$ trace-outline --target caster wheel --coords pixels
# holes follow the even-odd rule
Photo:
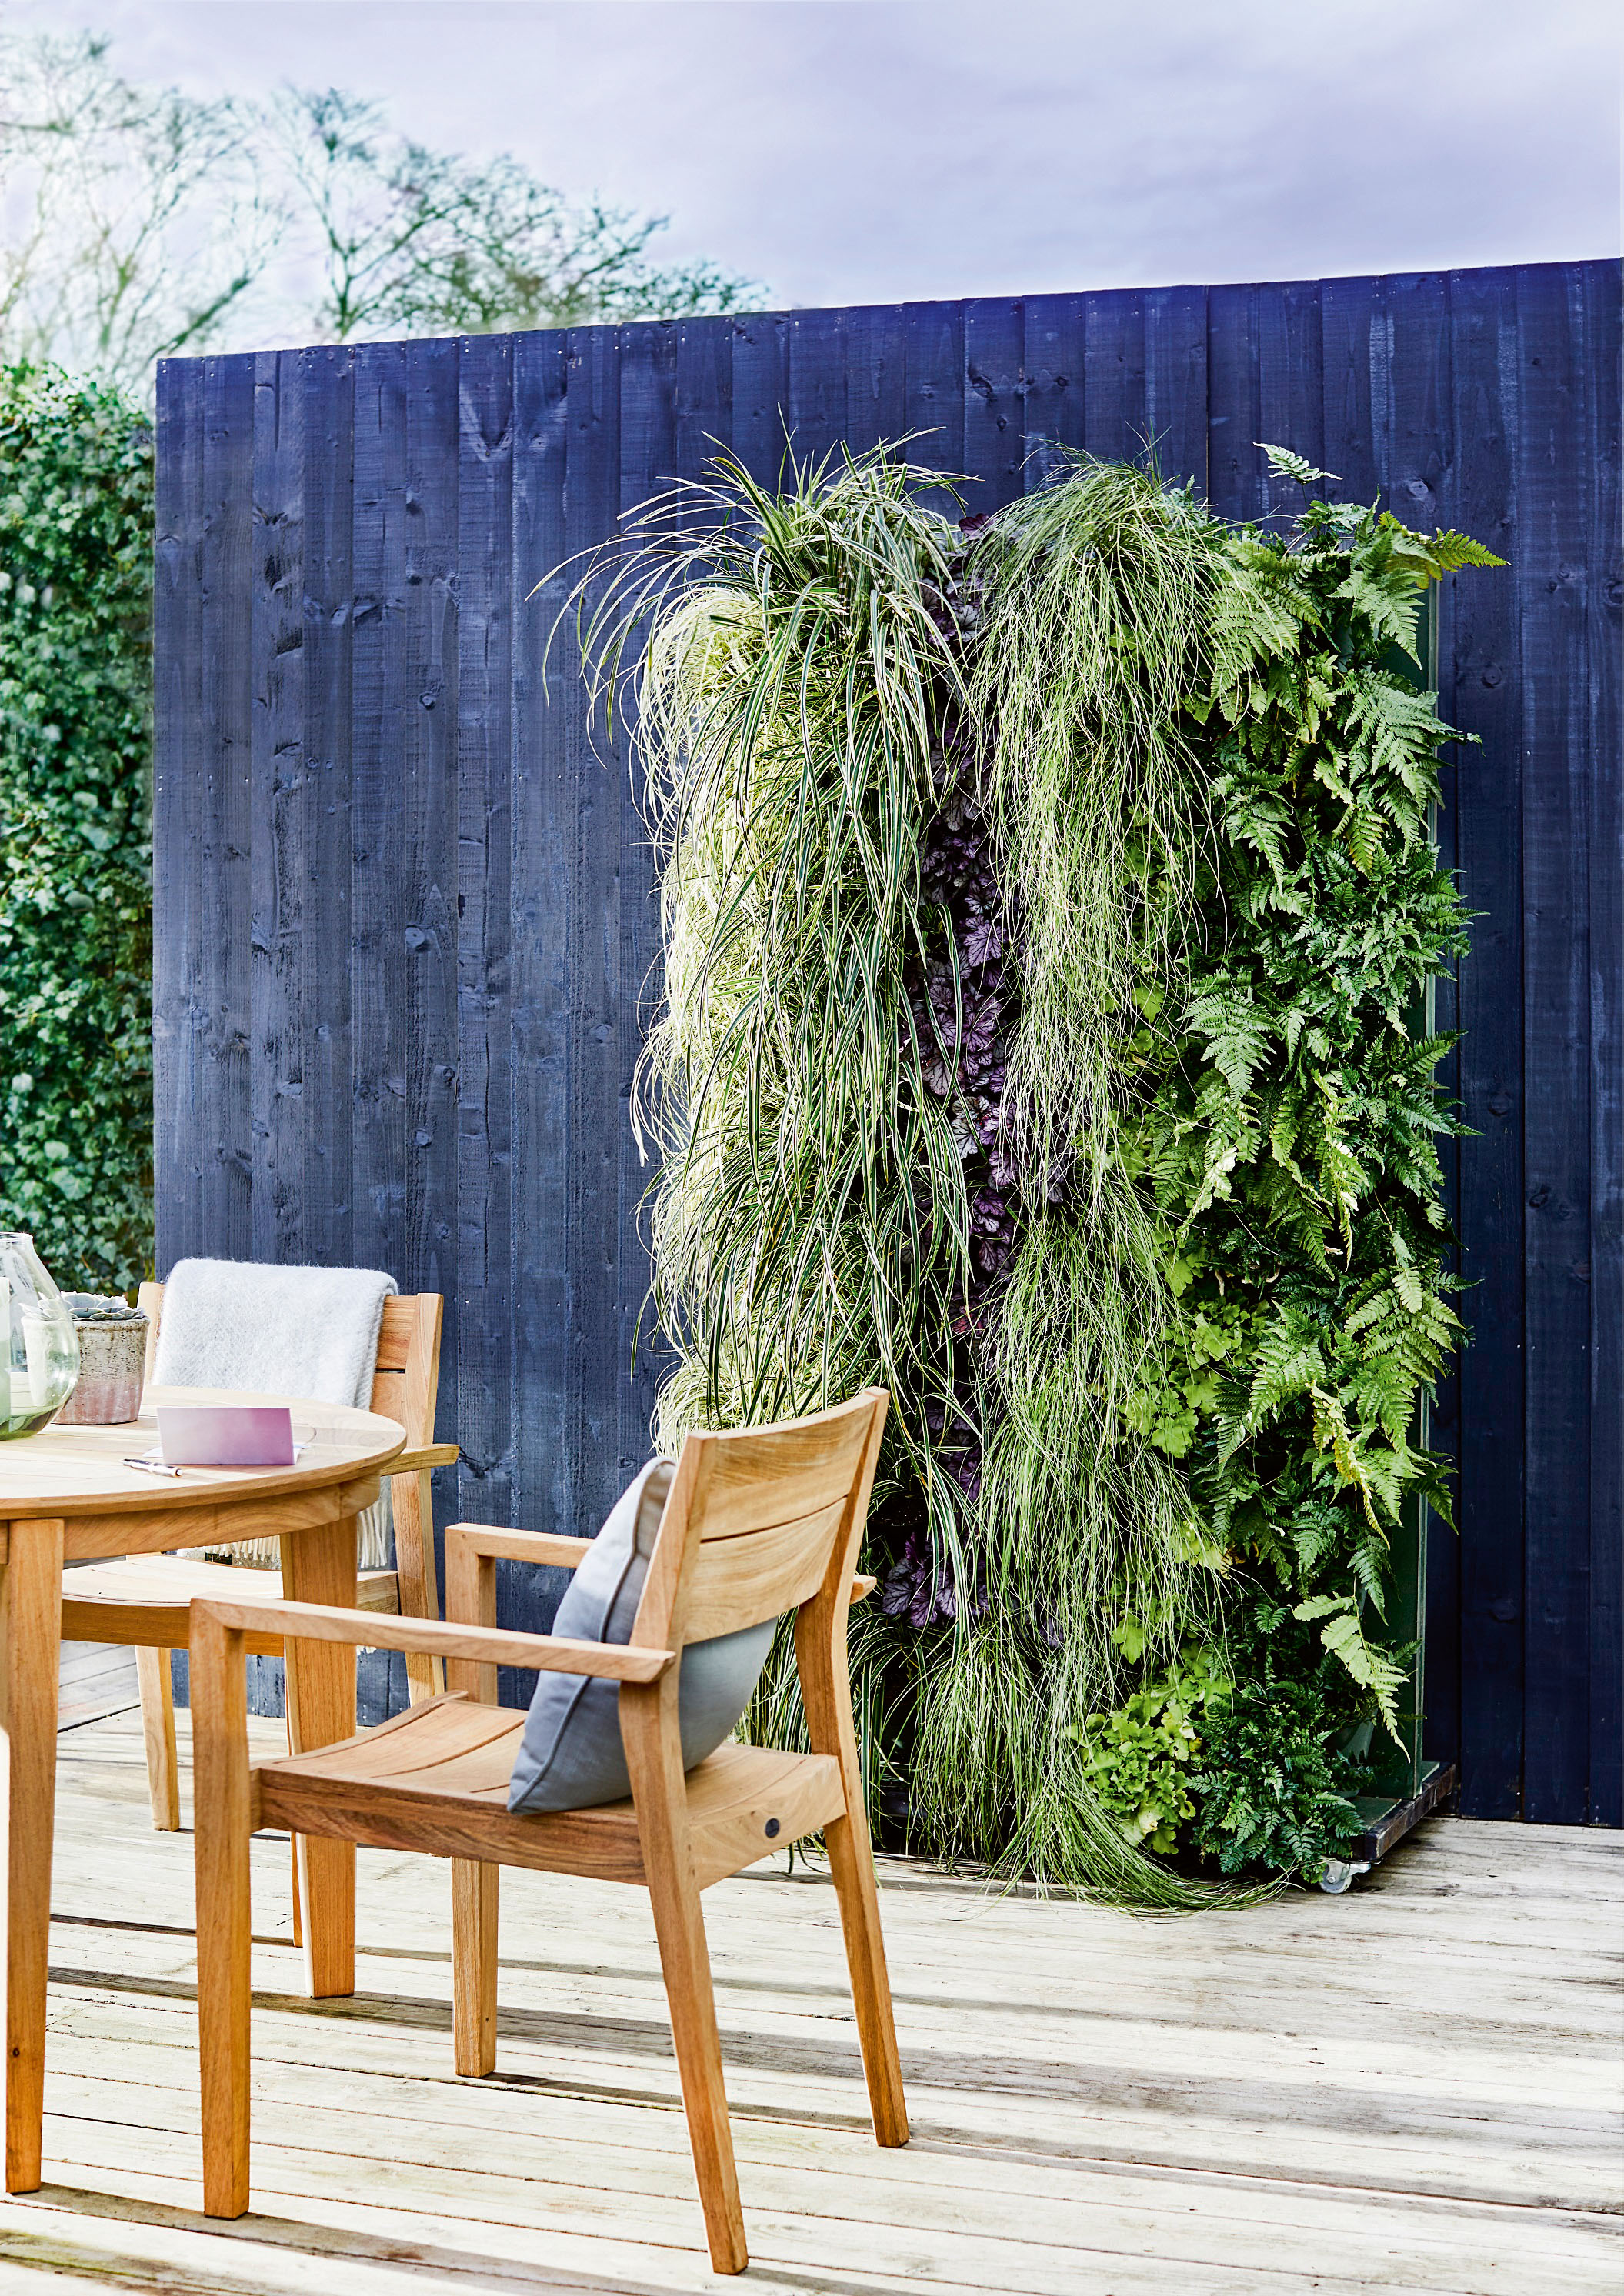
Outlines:
[[[1336,1895],[1347,1893],[1357,1875],[1370,1870],[1366,1863],[1326,1859],[1318,1885],[1323,1893]]]

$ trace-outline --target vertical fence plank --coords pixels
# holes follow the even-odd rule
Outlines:
[[[320,846],[308,817],[304,738],[303,389],[299,353],[271,351],[256,356],[252,613],[254,676],[250,783],[252,915],[250,939],[252,1047],[250,1074],[252,1151],[251,1257],[263,1262],[297,1261],[316,1250],[306,1239],[316,1223],[305,1199],[303,1156],[305,1056],[309,1039],[305,988],[306,898]]]
[[[1620,409],[1624,396],[1620,356],[1620,275],[1618,266],[1579,266],[1586,306],[1584,324],[1593,380],[1587,404],[1588,607],[1587,660],[1592,757],[1588,865],[1591,1127],[1590,1274],[1591,1381],[1590,1533],[1589,1823],[1624,1825],[1624,801],[1620,685],[1624,647],[1624,562],[1620,548]]]
[[[197,576],[203,603],[197,635],[202,651],[195,785],[190,803],[194,866],[187,872],[187,922],[192,957],[185,1086],[194,1117],[185,1177],[190,1201],[172,1226],[179,1249],[209,1257],[251,1257],[250,882],[251,827],[250,798],[253,681],[250,567],[252,539],[254,359],[250,356],[205,359],[201,373],[201,494]]]
[[[1384,282],[1355,277],[1321,283],[1320,309],[1323,463],[1338,474],[1327,490],[1335,500],[1366,503],[1376,500],[1382,483],[1382,466],[1378,463],[1372,412],[1373,340],[1383,340],[1381,292]]]
[[[855,308],[847,315],[848,420],[851,444],[856,450],[883,441],[897,442],[909,429],[906,399],[905,306],[890,305]]]
[[[792,314],[788,321],[785,414],[797,460],[803,465],[819,463],[849,438],[847,390],[848,313],[839,310]]]
[[[791,321],[784,314],[768,313],[743,317],[732,323],[731,393],[732,449],[744,468],[764,484],[775,483],[787,452],[788,351]]]
[[[967,302],[964,311],[964,468],[971,482],[966,499],[967,510],[980,514],[996,509],[1023,493],[1026,440],[1023,310],[1021,303],[1005,298]]]
[[[202,369],[196,361],[168,360],[159,365],[157,388],[154,600],[153,881],[153,1001],[155,1254],[160,1270],[200,1247],[195,1226],[201,1103],[200,942],[198,924],[203,843],[199,795],[207,776],[202,698],[205,654]]]
[[[1144,297],[1138,290],[1090,294],[1083,299],[1086,365],[1084,443],[1089,454],[1107,459],[1142,460],[1149,446]]]
[[[909,454],[915,463],[960,480],[964,471],[964,337],[963,305],[932,302],[907,305],[905,362],[908,430],[918,434]],[[956,500],[944,490],[923,496],[949,516],[960,515]],[[964,507],[972,513],[980,505],[972,498]]]
[[[631,1108],[637,1062],[659,998],[661,946],[652,848],[644,817],[642,774],[629,718],[607,796],[619,808],[619,939],[616,954],[617,1100],[614,1121],[618,1227],[615,1392],[619,1406],[617,1447],[624,1481],[649,1455],[657,1382],[665,1362],[647,1303],[651,1275],[644,1205],[651,1171],[642,1163],[632,1128]],[[666,488],[675,473],[678,330],[674,322],[622,330],[619,378],[619,485],[620,508],[630,509]]]
[[[1527,1293],[1524,1816],[1538,1822],[1581,1823],[1587,1815],[1589,1554],[1573,1527],[1589,1520],[1589,959],[1587,914],[1589,779],[1587,504],[1573,480],[1583,463],[1588,390],[1583,291],[1573,266],[1532,266],[1518,275],[1520,539],[1513,573],[1521,610],[1523,776],[1524,1108]]]
[[[459,647],[459,343],[444,340],[408,346],[406,383],[406,643],[409,665],[398,739],[403,772],[405,1004],[404,1029],[406,1185],[398,1259],[391,1267],[403,1288],[443,1295],[439,1390],[462,1400],[460,1356],[457,939]],[[435,1513],[441,1521],[458,1478],[443,1468],[433,1476]],[[405,1662],[397,1659],[390,1678],[398,1700]]]
[[[1304,456],[1316,469],[1325,466],[1322,312],[1317,282],[1270,284],[1257,290],[1257,441],[1286,447]],[[1276,479],[1260,455],[1257,477],[1261,516],[1281,531],[1290,528],[1308,498],[1299,483]]]
[[[1075,295],[1057,294],[1026,298],[1023,314],[1023,356],[1026,381],[1024,453],[1027,491],[1041,486],[1059,462],[1053,448],[1082,447],[1085,432],[1086,356],[1081,299]],[[1204,465],[1204,406],[1202,411]]]
[[[1208,479],[1207,290],[1198,286],[1178,286],[1145,292],[1144,300],[1145,383],[1145,429],[1158,469],[1170,485],[1193,482],[1198,498],[1206,498]]]
[[[570,1269],[570,861],[580,753],[579,685],[571,621],[557,622],[570,585],[565,515],[570,362],[565,335],[538,332],[516,339],[513,364],[512,804],[513,1195],[515,1209],[514,1288],[510,1339],[515,1400],[513,1521],[568,1534],[589,1528],[577,1501],[582,1464],[566,1411],[577,1300]],[[497,1564],[499,1616],[521,1628],[545,1631],[566,1579],[564,1572]],[[490,1519],[481,1489],[464,1473],[461,1505],[471,1517]],[[510,1673],[502,1677],[502,1696],[513,1701],[522,1685]]]
[[[1450,309],[1447,281],[1433,273],[1386,282],[1393,357],[1390,466],[1383,488],[1397,516],[1423,531],[1456,522]],[[1429,1759],[1455,1760],[1459,1754],[1459,1547],[1455,1534],[1433,1517],[1428,1539],[1424,1654],[1424,1753]],[[1439,1382],[1427,1417],[1431,1448],[1458,1458],[1458,1357]],[[1456,770],[1450,752],[1440,777],[1441,795],[1434,823],[1439,866],[1452,873],[1457,866]],[[1442,1035],[1458,1026],[1456,983],[1451,972],[1433,981],[1433,1026]],[[1458,1209],[1458,1141],[1440,1138],[1439,1148],[1446,1204],[1452,1221]],[[1436,1080],[1440,1097],[1453,1109],[1459,1101],[1458,1056],[1452,1051],[1439,1064]],[[1445,720],[1453,723],[1454,694],[1447,669],[1436,654],[1428,665]],[[1449,601],[1439,598],[1439,629]]]
[[[308,349],[300,358],[303,399],[303,644],[306,831],[302,986],[305,1006],[300,1181],[307,1218],[298,1239],[301,1256],[332,1266],[352,1264],[351,1026],[349,970],[334,957],[348,950],[349,933],[350,766],[353,572],[353,354],[347,345]]]
[[[513,615],[518,607],[513,581],[513,348],[511,338],[478,337],[463,343],[459,360],[456,665],[456,1213],[457,1347],[455,1423],[467,1476],[478,1488],[480,1520],[515,1522],[513,1363],[513,1103],[511,941],[513,927],[511,758]]]
[[[406,955],[400,884],[401,731],[410,667],[406,652],[406,365],[402,345],[366,345],[355,353],[351,726],[350,959],[352,1027],[351,1129],[357,1179],[352,1200],[352,1248],[357,1264],[394,1270],[401,1265],[406,1159],[405,1035]]]
[[[451,340],[411,344],[407,351],[406,623],[411,670],[399,730],[405,865],[406,1195],[398,1274],[405,1283],[445,1295],[441,1374],[450,1392],[457,1393],[456,917],[457,745],[459,346]]]
[[[1461,1168],[1459,1209],[1464,1305],[1472,1338],[1461,1360],[1459,1506],[1462,1811],[1472,1817],[1515,1818],[1521,1809],[1523,1469],[1521,1433],[1523,1359],[1521,758],[1516,575],[1510,568],[1453,585],[1443,633],[1458,725],[1480,740],[1457,769],[1457,856],[1472,921],[1471,950],[1458,971],[1461,1111],[1473,1136]],[[1511,274],[1460,275],[1451,282],[1453,431],[1472,447],[1460,466],[1456,496],[1461,526],[1513,562],[1521,545],[1518,504],[1516,299]]]
[[[597,721],[593,751],[584,750],[585,703],[578,676],[567,703],[576,728],[569,840],[567,1243],[567,1363],[564,1439],[578,1464],[576,1496],[580,1529],[593,1529],[624,1481],[620,1398],[629,1382],[619,1310],[621,1142],[620,972],[624,747]],[[619,507],[620,343],[619,331],[601,328],[570,331],[566,545],[571,556],[614,537]]]
[[[677,331],[674,433],[672,474],[687,479],[698,478],[733,441],[734,322],[726,318],[701,318],[680,322]]]
[[[1261,435],[1258,372],[1258,288],[1248,286],[1214,286],[1208,295],[1209,467],[1208,493],[1213,510],[1225,519],[1242,520],[1257,516],[1261,509],[1261,458],[1254,443]]]

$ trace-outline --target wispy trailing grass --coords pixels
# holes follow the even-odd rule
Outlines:
[[[940,800],[943,767],[932,738],[941,694],[957,694],[960,673],[931,610],[947,579],[955,531],[915,496],[940,480],[881,452],[787,469],[773,491],[724,457],[714,481],[679,488],[642,513],[586,640],[605,700],[651,615],[636,730],[660,860],[666,1001],[646,1046],[634,1109],[642,1140],[660,1160],[652,1221],[657,1312],[682,1361],[660,1397],[660,1439],[674,1447],[688,1425],[744,1423],[817,1408],[877,1378],[893,1395],[887,1472],[923,1485],[937,1536],[956,1549],[962,1536],[956,1486],[939,1469],[927,1415],[943,1377],[935,1341],[964,1295],[969,1218],[962,1164],[942,1104],[926,1090],[904,973],[923,949],[931,919],[920,889],[920,830]]]
[[[1008,1106],[1017,1144],[1038,1173],[1062,1167],[1091,1210],[1115,1188],[1116,1129],[1126,1086],[1120,1047],[1132,1025],[1134,989],[1164,988],[1195,908],[1194,873],[1202,811],[1194,763],[1178,734],[1183,697],[1199,687],[1214,556],[1207,529],[1146,472],[1062,453],[1044,489],[1005,506],[981,533],[971,572],[985,586],[985,636],[972,668],[972,699],[994,765],[993,798],[1006,886],[1018,914],[1023,1017],[1010,1060]]]
[[[1199,529],[1140,472],[1079,463],[1059,486],[1001,512],[977,545],[968,578],[984,591],[986,639],[967,684],[941,603],[964,570],[962,537],[916,496],[941,481],[882,451],[795,465],[769,490],[730,460],[646,508],[605,566],[586,648],[609,708],[640,658],[636,726],[660,863],[666,996],[639,1075],[635,1119],[659,1166],[652,1211],[655,1307],[680,1359],[660,1399],[659,1438],[811,1410],[879,1380],[895,1398],[881,1492],[921,1491],[933,1552],[961,1598],[955,1623],[920,1635],[877,1615],[854,1620],[854,1671],[872,1789],[905,1765],[915,1815],[933,1847],[1148,1906],[1188,1906],[1202,1896],[1128,1846],[1087,1789],[1073,1728],[1108,1693],[1119,1660],[1111,1628],[1128,1608],[1169,1648],[1206,1596],[1182,1487],[1158,1455],[1121,1430],[1120,1406],[1161,1340],[1168,1297],[1159,1239],[1117,1156],[1136,991],[1163,994],[1178,972],[1202,824],[1193,774],[1175,735],[1179,696],[1198,683],[1206,546]],[[948,788],[939,737],[947,720],[979,725],[1013,925],[1022,1016],[1009,1057],[1010,1149],[1025,1175],[1026,1238],[977,1357],[965,1315],[972,1272],[965,1167],[906,992],[942,920],[922,890],[921,846]],[[797,1728],[796,1685],[782,1648],[753,1717],[767,1736]],[[946,1470],[941,1443],[963,1433],[968,1393],[985,1459],[979,1497]]]
[[[1145,1011],[1159,1013],[1180,979],[1204,823],[1199,776],[1178,734],[1181,696],[1197,687],[1213,578],[1208,532],[1145,472],[1065,457],[1055,483],[1005,508],[984,531],[971,571],[985,590],[986,633],[972,680],[1013,928],[1022,1013],[1009,1054],[1005,1121],[1034,1210],[981,1363],[988,1439],[980,1511],[988,1609],[959,1625],[922,1696],[915,1794],[932,1833],[1063,1882],[1168,1903],[1188,1901],[1183,1885],[1125,1849],[1087,1792],[1074,1725],[1108,1698],[1121,1660],[1111,1631],[1128,1612],[1167,1656],[1211,1605],[1212,1582],[1182,1478],[1123,1424],[1122,1408],[1160,1352],[1170,1306],[1164,1238],[1122,1168],[1118,1134],[1134,1088],[1128,1047]]]

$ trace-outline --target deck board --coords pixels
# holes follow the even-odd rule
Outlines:
[[[59,1729],[69,1730],[134,1709],[139,1702],[135,1654],[131,1648],[102,1644],[65,1642],[62,1645],[59,1670]]]
[[[759,1867],[706,1897],[752,2267],[746,2286],[806,2296],[922,2289],[1016,2296],[1377,2290],[1439,2296],[1612,2296],[1620,2274],[1620,1836],[1435,1820],[1345,1898],[1297,1893],[1250,1911],[1149,1922],[886,1861],[882,1901],[915,2141],[894,2154],[871,2144],[832,1890],[817,1868]],[[0,2292],[51,2276],[182,2296],[573,2288],[656,2296],[718,2286],[706,2267],[647,1902],[638,1890],[529,1874],[504,1877],[499,2073],[462,2083],[450,2071],[448,1876],[443,1866],[382,1852],[360,1853],[357,1995],[315,2006],[299,1997],[281,1840],[255,1845],[255,2213],[229,2227],[199,2217],[190,1839],[151,1833],[136,1716],[79,1726],[61,1739],[45,2189],[0,2204]]]

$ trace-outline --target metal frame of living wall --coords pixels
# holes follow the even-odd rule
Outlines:
[[[1458,986],[1439,984],[1439,1021],[1464,1032],[1443,1074],[1472,1130],[1445,1155],[1472,1338],[1431,1417],[1458,1462],[1458,1535],[1431,1538],[1428,1751],[1459,1759],[1469,1814],[1620,1824],[1620,266],[1587,263],[1450,274],[984,299],[169,361],[160,373],[156,809],[156,1156],[160,1273],[184,1253],[376,1265],[447,1300],[440,1427],[465,1460],[440,1479],[439,1512],[547,1528],[590,1529],[646,1449],[653,1367],[632,1360],[647,1277],[627,1097],[658,947],[649,853],[620,746],[589,742],[571,630],[544,653],[564,585],[549,570],[614,534],[617,517],[726,445],[763,477],[783,458],[914,433],[913,456],[965,477],[968,508],[988,508],[1040,480],[1048,441],[1157,459],[1232,518],[1291,514],[1254,442],[1285,443],[1415,525],[1465,528],[1510,561],[1445,586],[1437,674],[1444,715],[1480,739],[1447,775],[1441,845],[1478,916]],[[556,1596],[551,1578],[507,1567],[505,1614],[543,1625]]]

